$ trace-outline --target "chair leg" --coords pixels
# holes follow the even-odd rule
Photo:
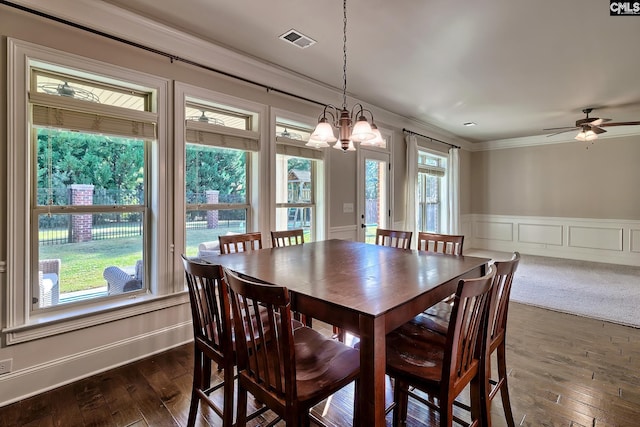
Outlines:
[[[396,378],[394,386],[394,401],[396,406],[393,411],[393,426],[405,425],[408,411],[408,384],[397,379]]]
[[[490,408],[490,401],[488,398],[488,378],[480,371],[476,377],[471,380],[470,387],[471,415],[472,425],[475,424],[485,427],[491,427]]]
[[[224,385],[223,420],[223,427],[230,427],[233,425],[234,397],[234,371],[233,366],[227,366],[224,370]]]
[[[202,352],[195,348],[194,353],[194,366],[191,399],[187,426],[190,427],[194,426],[197,414],[199,403],[199,396],[196,391],[202,384],[202,363],[203,357]]]
[[[343,343],[345,342],[346,335],[346,331],[343,329],[339,327],[333,326],[333,338]]]
[[[515,424],[511,407],[507,380],[506,357],[506,348],[504,340],[497,348],[497,360],[499,380],[501,383],[500,391],[506,420],[508,427],[515,427]]]
[[[247,390],[243,386],[239,384],[238,387],[238,401],[237,412],[236,427],[245,427],[247,422]]]
[[[439,398],[440,402],[440,427],[453,427],[453,402],[448,402],[446,397],[442,398]]]
[[[354,406],[353,425],[355,426],[359,426],[360,424],[360,415],[359,394],[359,379],[354,380]]]

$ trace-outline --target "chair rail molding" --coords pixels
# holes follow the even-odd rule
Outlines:
[[[462,222],[464,235],[469,236],[469,248],[509,252],[518,251],[524,254],[637,266],[640,266],[640,220],[597,219],[558,217],[540,217],[476,214],[466,215]]]

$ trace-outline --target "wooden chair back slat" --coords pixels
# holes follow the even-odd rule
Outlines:
[[[271,231],[272,247],[279,247],[295,245],[304,244],[304,233],[303,229],[293,229],[295,230]]]
[[[462,255],[464,239],[464,235],[453,235],[432,233],[422,232],[418,232],[418,245],[417,249],[423,251],[453,255]]]
[[[252,250],[262,249],[262,241],[260,232],[252,232],[254,233],[249,233],[230,235],[219,235],[219,241],[220,255],[239,252],[244,252]]]
[[[492,267],[496,270],[496,274],[493,285],[493,290],[492,305],[489,322],[489,332],[488,336],[490,353],[496,348],[500,341],[505,339],[510,294],[514,276],[519,264],[521,258],[519,252],[515,252],[511,260],[505,261],[495,261]]]
[[[213,348],[223,359],[225,350],[230,344],[231,336],[227,331],[232,328],[230,316],[230,303],[226,283],[223,278],[222,271],[220,265],[203,264],[190,260],[183,256],[183,262],[189,295],[193,321],[194,339],[203,341]]]
[[[410,249],[412,236],[412,232],[408,231],[394,230],[378,228],[376,232],[375,244],[379,245],[405,249]]]
[[[243,371],[252,383],[259,385],[261,392],[256,398],[268,404],[276,400],[285,401],[287,396],[296,396],[296,390],[292,320],[288,289],[281,287],[252,281],[245,277],[241,277],[226,269],[225,274],[229,283],[235,326],[237,330],[246,330],[245,334],[252,339],[237,343],[237,363],[239,371]]]
[[[456,396],[469,382],[471,377],[477,374],[478,369],[483,369],[480,362],[484,359],[484,353],[486,349],[486,331],[492,295],[491,291],[495,270],[492,269],[489,274],[477,279],[465,279],[460,281],[452,309],[447,338],[447,348],[451,350],[445,354],[444,364],[447,375],[443,375],[444,382]]]

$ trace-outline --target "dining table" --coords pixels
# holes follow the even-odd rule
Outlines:
[[[205,261],[217,264],[267,283],[286,287],[290,293],[292,310],[353,333],[360,338],[360,373],[358,402],[360,426],[385,426],[385,335],[410,320],[419,313],[455,292],[460,279],[478,277],[486,273],[489,259],[469,256],[455,256],[408,249],[403,249],[338,239],[306,242],[300,245],[264,249],[221,255],[211,255],[203,257]]]

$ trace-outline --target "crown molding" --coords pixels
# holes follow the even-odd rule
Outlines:
[[[88,0],[75,0],[71,2],[67,0],[14,0],[12,3],[116,37],[129,41],[190,61],[248,80],[266,88],[282,91],[330,105],[343,94],[340,89],[261,60],[191,35],[107,3]],[[467,149],[471,148],[471,143],[436,126],[394,113],[381,107],[365,102],[375,114],[376,121],[391,127],[406,128],[416,131]],[[350,100],[355,103],[363,101],[349,95]]]
[[[545,135],[541,135],[517,138],[489,141],[470,144],[469,151],[485,151],[515,148],[519,148],[546,145],[560,144],[565,143],[574,143],[578,142],[574,138],[575,133],[566,132],[562,134],[549,137]],[[597,143],[598,140],[614,139],[640,135],[640,126],[630,126],[625,129],[619,128],[608,130],[606,135],[604,134],[599,135],[598,139],[592,142]]]

